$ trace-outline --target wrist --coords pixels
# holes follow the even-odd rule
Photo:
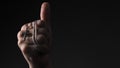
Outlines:
[[[29,68],[51,68],[51,64],[47,64],[49,65],[30,65]]]
[[[29,68],[51,68],[51,64],[50,61],[51,63],[49,56],[50,55],[44,55],[46,56],[42,56],[38,58],[30,59],[28,65],[29,63]]]
[[[50,62],[47,64],[38,64],[40,65],[33,64],[29,65],[29,68],[51,68],[52,67]]]

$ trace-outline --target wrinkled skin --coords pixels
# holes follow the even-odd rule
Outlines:
[[[39,45],[35,45],[32,38],[34,33],[33,32],[33,27],[32,22],[25,24],[20,28],[22,29],[18,32],[17,36],[18,40],[18,45],[24,57],[28,63],[29,67],[32,68],[50,68],[50,58],[49,58],[51,46],[51,34],[50,19],[50,7],[48,3],[46,2],[44,2],[41,7],[40,16],[40,20],[35,20],[38,22],[36,23],[37,29],[37,37],[36,39],[39,43]],[[28,31],[27,33],[25,38],[26,29],[26,27]],[[35,22],[34,20],[33,22]]]

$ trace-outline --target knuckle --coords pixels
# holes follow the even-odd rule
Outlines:
[[[32,23],[28,23],[28,28],[31,29],[33,28]]]
[[[20,30],[17,35],[17,38],[20,39],[22,35],[22,32]]]
[[[19,46],[24,42],[21,38],[19,41],[18,39],[18,46]]]
[[[19,39],[23,38],[23,37],[25,33],[25,31],[19,31],[17,35],[18,40]]]
[[[17,34],[17,38],[19,38],[20,34],[20,30]]]
[[[26,30],[27,26],[27,24],[24,24],[21,28],[21,30]]]

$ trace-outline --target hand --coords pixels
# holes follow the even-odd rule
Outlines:
[[[46,2],[44,2],[41,7],[40,18],[42,19],[34,21],[30,23],[28,23],[22,26],[20,31],[19,31],[17,36],[18,40],[18,45],[23,55],[28,63],[30,67],[31,68],[41,68],[41,67],[49,65],[49,57],[51,46],[51,34],[50,19],[50,7],[48,3]]]

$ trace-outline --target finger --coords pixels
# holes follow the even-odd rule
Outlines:
[[[32,23],[28,23],[28,29],[32,29],[33,28]]]
[[[27,24],[26,24],[21,27],[21,31],[25,31],[27,27]]]
[[[25,33],[25,31],[19,31],[17,35],[18,40],[23,39],[23,37]]]
[[[44,22],[49,22],[50,18],[50,6],[48,2],[44,2],[41,7],[41,10],[40,14],[41,20],[46,21]]]
[[[18,41],[18,45],[21,46],[21,44],[28,45],[33,45],[34,44],[32,40],[32,37],[26,37],[26,40],[20,39]]]

